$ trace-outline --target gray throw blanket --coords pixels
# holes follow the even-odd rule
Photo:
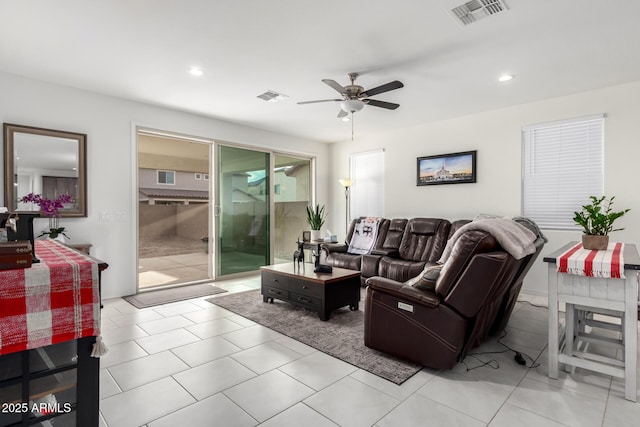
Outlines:
[[[536,249],[534,243],[537,237],[534,233],[511,219],[503,218],[498,218],[494,219],[485,219],[473,221],[459,228],[449,240],[439,262],[444,263],[449,257],[453,247],[459,238],[465,231],[472,230],[480,230],[488,232],[496,239],[503,249],[515,258],[520,259],[530,254],[534,253]]]

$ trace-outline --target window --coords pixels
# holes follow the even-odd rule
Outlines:
[[[162,184],[173,185],[175,184],[175,172],[173,171],[168,171],[158,170],[157,173],[157,180],[158,184]]]
[[[589,196],[599,196],[603,194],[604,114],[524,127],[522,131],[523,149],[523,215],[535,220],[541,228],[552,229],[576,229],[572,214],[589,201]]]
[[[351,219],[361,216],[371,216],[384,217],[384,150],[378,150],[376,151],[354,154],[350,156],[350,177],[353,182],[350,191],[350,207]]]
[[[202,174],[200,173],[195,173],[195,180],[202,180]]]

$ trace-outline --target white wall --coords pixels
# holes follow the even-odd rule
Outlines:
[[[88,203],[88,218],[61,219],[61,226],[67,227],[72,243],[93,243],[92,255],[109,263],[109,268],[103,275],[103,297],[108,298],[135,293],[136,273],[136,222],[134,201],[138,198],[135,189],[134,156],[135,151],[132,139],[132,123],[202,137],[229,141],[317,157],[317,195],[319,203],[326,203],[328,179],[328,149],[326,144],[300,140],[289,136],[259,130],[201,116],[102,95],[7,74],[0,72],[0,121],[10,123],[83,133],[87,133]],[[99,221],[99,213],[110,213],[113,221]],[[36,232],[45,227],[46,220],[36,220]]]
[[[616,208],[631,208],[631,212],[619,220],[619,225],[627,229],[612,234],[612,240],[640,244],[640,198],[638,194],[640,160],[640,146],[638,126],[640,118],[640,82],[626,84],[457,118],[367,137],[359,138],[356,132],[356,140],[335,144],[331,147],[331,160],[333,167],[329,183],[333,203],[328,228],[341,231],[345,211],[344,200],[338,179],[349,175],[349,154],[380,148],[385,148],[385,217],[440,217],[450,219],[471,218],[480,213],[507,215],[521,214],[521,127],[525,125],[605,112],[605,195],[616,195]],[[447,153],[477,149],[477,184],[427,186],[416,187],[416,157]],[[534,293],[547,293],[546,268],[541,257],[525,280],[525,290]],[[571,240],[580,240],[580,232],[558,232],[546,231],[549,242],[542,252],[543,256]]]

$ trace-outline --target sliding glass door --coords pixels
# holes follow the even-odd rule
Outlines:
[[[306,208],[311,202],[311,159],[275,153],[273,176],[274,181],[273,188],[274,210],[274,244],[273,251],[275,264],[291,262],[292,254],[297,249],[296,240],[303,240],[303,231],[308,230],[309,226],[306,222]],[[312,260],[309,253],[304,256],[309,256],[308,260]]]
[[[138,150],[138,290],[148,290],[155,287],[173,286],[210,280],[210,256],[207,245],[210,231],[209,200],[210,143],[174,136],[160,135],[147,131],[139,130],[137,138]]]
[[[261,266],[270,264],[270,181],[269,177],[270,165],[270,153],[222,145],[217,145],[216,155],[217,175],[216,240],[216,277],[258,270]]]

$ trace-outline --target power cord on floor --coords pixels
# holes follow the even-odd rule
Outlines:
[[[526,367],[527,359],[532,363],[528,368],[536,368],[540,366],[534,359],[527,354],[516,350],[503,343],[501,340],[507,336],[507,332],[505,329],[499,339],[498,337],[497,343],[505,347],[505,350],[474,353],[467,354],[467,356],[472,357],[482,363],[481,365],[470,367],[463,361],[460,362],[465,366],[467,371],[487,366],[491,367],[493,369],[499,369],[500,365],[499,362],[494,359],[487,361],[482,360],[478,357],[479,355],[498,354],[505,353],[509,351],[514,352],[514,360],[520,365]]]
[[[472,357],[477,360],[481,362],[481,365],[470,367],[463,361],[459,362],[462,363],[465,367],[467,372],[472,370],[475,369],[483,367],[488,366],[493,369],[497,369],[501,368],[499,362],[494,359],[488,360],[490,361],[485,361],[481,359],[475,354],[469,354],[466,356]],[[479,354],[489,354],[487,353],[476,353]],[[506,349],[505,351],[502,352],[506,352]]]
[[[507,330],[505,329],[501,337],[496,341],[500,344],[509,350],[515,353],[514,359],[519,365],[526,366],[526,359],[530,360],[531,364],[528,368],[536,368],[540,366],[540,364],[536,362],[533,358],[524,352],[519,352],[500,341],[507,336]]]
[[[500,364],[497,360],[493,359],[485,361],[476,356],[481,355],[495,353],[502,353],[506,352],[506,350],[499,352],[486,352],[470,354],[467,354],[468,357],[471,357],[481,362],[481,365],[470,367],[463,361],[459,362],[465,366],[467,372],[475,369],[483,367],[488,366],[493,369],[500,369]]]
[[[522,303],[524,303],[537,308],[543,308],[548,309],[548,306],[544,305],[540,305],[534,304],[529,301],[523,300],[517,300],[517,302]]]

